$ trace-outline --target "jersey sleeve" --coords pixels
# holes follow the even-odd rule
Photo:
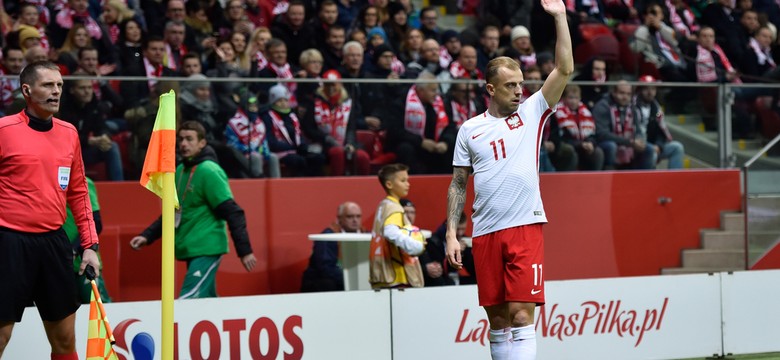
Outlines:
[[[522,113],[522,117],[524,121],[530,121],[535,125],[542,124],[549,116],[547,110],[551,108],[549,106],[541,91],[537,91],[521,105]]]
[[[452,166],[462,166],[467,167],[472,166],[469,148],[467,143],[468,135],[467,127],[462,125],[458,132],[455,144],[453,160]]]
[[[85,249],[99,242],[94,222],[90,200],[88,187],[85,174],[80,145],[78,141],[73,141],[75,142],[73,153],[74,155],[71,166],[71,178],[67,193],[67,202],[71,209],[81,240],[81,245]]]

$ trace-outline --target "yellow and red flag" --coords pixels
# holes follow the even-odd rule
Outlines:
[[[176,117],[175,106],[176,97],[175,93],[172,89],[169,93],[161,95],[159,107],[150,141],[146,155],[141,175],[140,184],[160,197],[163,198],[163,186],[162,173],[175,173],[176,167]],[[178,197],[174,195],[174,201],[175,207],[179,208]],[[174,186],[173,193],[176,191]]]
[[[86,355],[86,360],[118,360],[117,354],[114,351],[112,345],[115,341],[98,291],[94,279],[92,283],[93,290],[91,296],[89,318],[88,335]]]

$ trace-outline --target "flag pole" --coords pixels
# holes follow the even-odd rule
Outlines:
[[[175,195],[175,173],[163,173],[162,217],[162,290],[161,299],[162,307],[161,311],[162,347],[162,360],[173,360],[174,328],[174,307],[173,305],[174,295],[174,203]]]

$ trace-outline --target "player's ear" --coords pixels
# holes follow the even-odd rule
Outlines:
[[[490,96],[493,96],[495,90],[493,85],[489,83],[487,83],[486,86],[486,90]]]

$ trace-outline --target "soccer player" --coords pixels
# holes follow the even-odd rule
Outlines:
[[[76,129],[69,123],[53,117],[59,110],[63,81],[58,67],[53,63],[46,61],[31,63],[23,69],[19,79],[26,106],[23,112],[0,118],[0,295],[0,358],[10,339],[15,322],[21,321],[25,307],[35,303],[51,346],[51,360],[69,360],[78,359],[75,347],[75,313],[79,305],[72,269],[73,252],[66,233],[62,228],[66,215],[66,203],[71,207],[84,251],[79,273],[83,274],[87,265],[92,266],[99,276],[98,241],[84,171],[80,144]]]
[[[512,58],[500,57],[488,62],[486,74],[486,90],[490,97],[490,104],[486,112],[465,122],[459,131],[455,147],[453,178],[448,190],[447,255],[449,262],[456,268],[462,267],[461,248],[456,236],[458,221],[464,206],[469,169],[473,168],[475,196],[473,207],[474,238],[472,251],[475,261],[480,305],[485,308],[490,326],[489,336],[491,355],[494,360],[517,359],[535,359],[536,351],[534,320],[535,306],[544,303],[542,223],[547,222],[542,203],[539,186],[538,162],[542,129],[551,109],[559,100],[573,69],[572,49],[564,3],[560,0],[542,0],[542,7],[554,18],[557,36],[555,69],[551,72],[541,89],[520,105],[523,81],[523,75],[518,64]]]

